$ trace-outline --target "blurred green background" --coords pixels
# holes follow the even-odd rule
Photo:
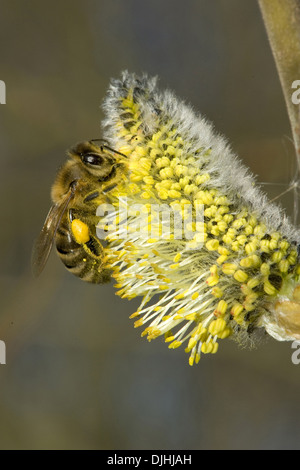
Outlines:
[[[136,0],[0,0],[0,79],[6,82],[8,104],[0,106],[0,206],[1,220],[0,243],[0,337],[7,345],[7,365],[0,365],[0,449],[300,449],[300,367],[291,363],[291,343],[279,343],[272,339],[263,342],[254,350],[242,349],[230,340],[221,341],[217,356],[203,356],[198,366],[190,367],[183,348],[171,352],[160,338],[149,344],[128,318],[139,302],[122,300],[115,296],[113,285],[99,286],[88,285],[69,274],[54,253],[41,277],[33,281],[30,270],[31,246],[42,225],[50,205],[49,191],[58,167],[64,160],[65,150],[76,142],[101,136],[100,122],[103,116],[100,106],[111,77],[117,77],[123,69],[160,76],[160,87],[168,87],[215,123],[216,129],[227,136],[233,148],[263,183],[271,198],[276,197],[293,178],[295,167],[288,120],[276,71],[256,1],[222,0],[171,0],[144,2]],[[292,215],[292,197],[280,198],[283,206]]]

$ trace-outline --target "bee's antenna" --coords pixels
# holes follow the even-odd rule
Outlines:
[[[116,150],[112,148],[107,145],[105,145],[108,143],[107,140],[103,139],[93,139],[89,141],[92,142],[104,142],[106,143],[102,147],[108,150],[121,156],[125,158],[127,158],[127,156],[120,152],[119,152]]]

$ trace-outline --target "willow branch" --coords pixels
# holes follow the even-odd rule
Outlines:
[[[298,164],[298,172],[300,169],[300,104],[293,104],[292,97],[295,89],[295,81],[300,80],[300,0],[258,0],[278,72],[286,104],[292,132]]]

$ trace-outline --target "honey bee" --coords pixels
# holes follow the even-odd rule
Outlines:
[[[98,145],[95,142],[104,140],[100,139],[80,143],[68,151],[68,159],[59,170],[51,191],[51,196],[53,204],[47,216],[43,227],[35,243],[32,256],[32,266],[34,275],[38,276],[44,268],[48,259],[52,246],[55,240],[57,253],[68,270],[75,275],[88,282],[95,283],[104,283],[110,281],[110,271],[105,266],[105,249],[96,234],[96,226],[100,219],[96,215],[96,210],[99,205],[105,202],[107,192],[113,188],[121,179],[127,168],[126,156],[104,144]]]

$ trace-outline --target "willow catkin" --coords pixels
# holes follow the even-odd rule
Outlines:
[[[251,338],[256,329],[262,327],[279,341],[298,337],[279,321],[276,309],[279,303],[293,301],[293,292],[299,280],[300,270],[297,250],[299,234],[278,207],[270,203],[256,186],[253,177],[234,154],[224,138],[216,133],[211,124],[168,91],[160,92],[156,79],[124,72],[120,79],[112,80],[103,106],[105,111],[104,134],[114,148],[128,157],[128,172],[126,180],[107,194],[116,211],[103,219],[102,223],[112,227],[107,238],[110,264],[117,282],[118,294],[124,298],[142,297],[141,305],[132,316],[136,319],[135,326],[144,326],[143,334],[150,340],[163,335],[170,348],[176,348],[183,344],[190,355],[189,364],[199,361],[201,353],[216,353],[219,339],[228,337]],[[168,217],[161,217],[169,211]]]

